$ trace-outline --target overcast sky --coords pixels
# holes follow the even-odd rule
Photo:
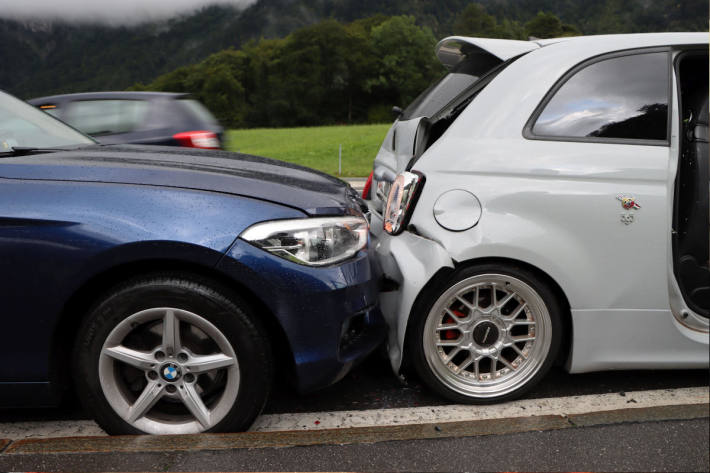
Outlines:
[[[188,13],[206,5],[215,4],[229,4],[244,7],[256,2],[256,0],[0,0],[0,18],[7,18],[25,20],[61,19],[73,22],[92,22],[96,21],[112,24],[132,24],[166,18],[183,13]]]

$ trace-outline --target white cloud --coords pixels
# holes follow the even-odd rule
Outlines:
[[[71,22],[96,22],[112,24],[133,24],[169,18],[184,13],[189,13],[202,7],[215,4],[232,5],[244,8],[256,2],[256,0],[18,0],[0,0],[0,18],[7,18],[26,21],[59,19]]]

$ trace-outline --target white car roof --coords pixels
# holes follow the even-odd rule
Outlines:
[[[546,48],[551,46],[562,47],[569,51],[577,50],[582,57],[586,50],[601,53],[627,49],[662,46],[701,44],[708,44],[710,35],[703,32],[688,32],[684,33],[649,33],[604,35],[565,37],[527,41],[457,36],[446,37],[438,43],[435,49],[437,56],[444,66],[450,69],[461,61],[465,55],[474,52],[486,52],[504,61],[518,55],[538,49]]]
[[[503,70],[484,88],[451,126],[447,132],[453,135],[465,136],[469,139],[487,139],[491,137],[504,137],[522,139],[522,131],[530,116],[556,82],[574,67],[592,58],[619,51],[659,47],[677,47],[686,46],[707,48],[710,37],[709,33],[652,33],[646,34],[603,35],[552,39],[528,42],[534,45],[532,49]],[[485,43],[475,42],[476,47],[480,49]]]
[[[708,44],[710,36],[710,34],[705,32],[668,32],[664,33],[646,33],[624,34],[600,35],[581,36],[556,38],[537,40],[533,41],[542,46],[547,46],[564,42],[566,46],[572,47],[581,46],[593,43],[598,48],[605,46],[611,51],[633,48],[695,44]]]

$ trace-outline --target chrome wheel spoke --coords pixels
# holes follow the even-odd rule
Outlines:
[[[165,387],[159,381],[150,381],[136,401],[131,405],[126,414],[126,420],[132,423],[144,416],[163,395]]]
[[[184,365],[186,369],[193,373],[201,373],[231,366],[235,363],[234,359],[226,355],[219,353],[219,354],[196,356],[192,356]]]
[[[152,354],[131,349],[121,345],[111,347],[102,348],[102,354],[142,370],[147,371],[154,367],[156,362]]]
[[[454,321],[455,324],[460,325],[464,324],[469,318],[471,316],[467,316],[461,317],[449,309],[447,307],[444,312],[451,317]]]
[[[437,336],[441,337],[443,332],[455,331],[459,334],[456,339],[460,338],[460,334],[464,333],[463,328],[458,325],[454,324],[444,324],[435,328],[435,331],[438,332]],[[443,334],[444,337],[449,335]],[[447,340],[452,340],[451,338]]]
[[[472,304],[462,297],[457,295],[455,299],[459,302],[472,312],[476,310],[476,306],[472,305]]]
[[[503,319],[507,321],[515,321],[525,309],[527,307],[527,303],[523,302],[516,308],[514,312],[507,316],[502,316]]]
[[[497,306],[498,308],[502,308],[516,296],[516,293],[512,292],[502,300]]]
[[[184,404],[197,421],[207,430],[211,426],[210,415],[209,411],[203,402],[199,394],[196,390],[194,384],[185,383],[179,390],[180,396]]]
[[[446,355],[446,359],[447,361],[451,361],[462,349],[461,347],[457,346],[448,354]]]
[[[530,341],[535,341],[536,337],[533,335],[521,335],[519,336],[510,336],[509,338],[512,343],[516,343]]]
[[[512,371],[514,371],[516,368],[502,356],[500,356],[496,359],[502,363]]]
[[[476,361],[475,355],[471,354],[470,355],[458,368],[462,371],[469,367],[470,365]]]
[[[460,341],[456,340],[449,341],[447,340],[438,340],[436,343],[437,346],[442,347],[457,347],[460,345]]]
[[[436,331],[444,331],[453,329],[454,330],[458,328],[459,326],[459,324],[443,324],[436,327]]]
[[[163,320],[162,347],[168,356],[171,356],[175,354],[181,349],[180,332],[180,321],[175,315],[174,310],[168,309],[165,313]]]
[[[515,343],[510,343],[512,344],[507,345],[512,348],[518,355],[524,359],[527,359],[527,357],[524,353]]]

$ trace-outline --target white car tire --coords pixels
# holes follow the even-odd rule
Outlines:
[[[549,370],[559,352],[563,329],[561,304],[543,279],[527,269],[513,265],[486,264],[466,267],[455,272],[439,284],[414,309],[407,341],[408,357],[422,380],[435,391],[452,401],[467,403],[493,403],[517,398],[533,387]]]

